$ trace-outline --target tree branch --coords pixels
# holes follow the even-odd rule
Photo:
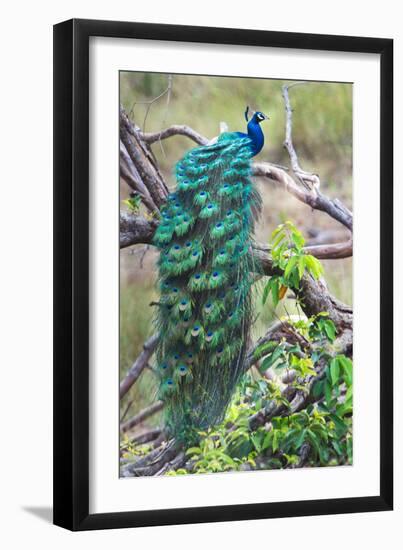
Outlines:
[[[331,217],[338,221],[352,232],[353,222],[352,214],[339,200],[332,200],[322,194],[318,190],[313,191],[303,188],[297,184],[293,178],[285,171],[272,164],[265,162],[261,162],[253,164],[253,174],[256,176],[265,177],[279,184],[283,189],[291,194],[300,201],[306,204],[312,208],[318,210],[325,212]]]
[[[155,334],[146,341],[143,346],[143,350],[135,361],[120,385],[120,399],[122,399],[136,381],[146,366],[151,356],[154,352],[158,343],[159,335]]]
[[[121,211],[120,216],[120,248],[123,248],[131,246],[135,244],[152,244],[152,238],[155,232],[158,223],[154,220],[148,220],[142,216],[138,215],[132,215]]]
[[[188,126],[184,125],[173,125],[159,132],[151,133],[145,133],[139,132],[139,137],[147,143],[150,144],[157,142],[157,141],[165,139],[175,135],[181,135],[187,137],[196,143],[200,145],[207,145],[210,141],[205,137],[200,134]]]
[[[146,187],[153,201],[158,208],[165,202],[168,195],[168,188],[160,172],[152,152],[147,143],[141,140],[138,132],[122,108],[120,109],[120,138],[145,187]]]
[[[161,401],[156,401],[156,402],[142,410],[130,419],[121,425],[121,431],[124,432],[128,431],[142,422],[146,419],[163,409],[164,403]]]
[[[125,146],[121,140],[120,142],[120,175],[133,191],[137,192],[141,197],[144,204],[151,212],[159,212],[159,211],[150,194],[147,187],[144,184],[136,167],[127,151]]]
[[[308,82],[300,82],[289,85],[283,85],[282,90],[282,94],[284,99],[286,115],[285,138],[283,143],[289,155],[293,172],[304,185],[308,182],[308,189],[313,187],[318,189],[320,185],[320,180],[318,175],[306,172],[300,167],[298,157],[293,144],[292,137],[292,111],[289,95],[289,89],[297,85],[306,84]]]

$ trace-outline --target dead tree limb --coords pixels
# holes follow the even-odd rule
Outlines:
[[[147,220],[144,216],[131,214],[124,212],[120,212],[120,248],[125,248],[137,244],[151,244],[153,236],[157,227],[157,223],[153,220]]]
[[[142,351],[131,367],[123,380],[120,385],[120,400],[125,395],[136,381],[146,366],[157,345],[159,337],[157,333],[151,337],[144,343]]]
[[[161,428],[154,428],[156,429],[142,430],[144,431],[138,433],[132,438],[131,442],[134,444],[138,445],[142,445],[147,443],[154,442],[160,437],[163,432]]]
[[[132,123],[122,108],[120,109],[120,138],[134,166],[144,185],[147,189],[154,203],[158,209],[164,204],[168,195],[168,188],[163,178],[153,154],[148,144],[141,139],[136,128]],[[137,177],[133,174],[134,180]]]
[[[156,402],[142,410],[133,417],[121,425],[121,431],[124,432],[128,431],[144,421],[145,420],[160,411],[161,411],[164,405],[162,401],[156,401]]]
[[[187,137],[192,140],[199,145],[207,145],[209,142],[209,140],[188,126],[184,125],[173,125],[159,132],[151,133],[145,133],[139,132],[139,137],[147,143],[151,144],[164,139],[171,137],[175,135],[181,135]]]
[[[285,105],[286,116],[285,133],[285,139],[283,143],[289,155],[292,169],[296,177],[309,189],[313,188],[317,190],[320,186],[320,180],[318,175],[306,172],[300,166],[297,154],[293,144],[292,135],[292,128],[293,124],[292,115],[293,111],[289,97],[289,89],[297,85],[308,84],[308,82],[300,82],[289,85],[283,85],[282,89],[282,93]]]

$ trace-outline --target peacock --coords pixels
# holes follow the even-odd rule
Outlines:
[[[221,422],[234,391],[243,373],[252,317],[252,297],[251,288],[254,281],[254,260],[251,252],[255,220],[261,208],[261,197],[251,181],[251,158],[260,152],[264,144],[264,136],[260,124],[269,117],[258,111],[249,119],[246,107],[247,132],[225,132],[213,143],[191,149],[175,166],[176,187],[161,210],[161,220],[154,237],[154,244],[159,248],[158,271],[159,298],[155,320],[159,341],[156,352],[156,369],[160,381],[158,397],[164,402],[166,430],[176,440],[189,443],[197,440],[197,433]]]

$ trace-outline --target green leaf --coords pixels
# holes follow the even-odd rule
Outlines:
[[[347,444],[347,453],[350,464],[352,461],[353,449],[352,438],[350,437],[348,437],[346,442]]]
[[[319,279],[319,278],[323,273],[323,269],[322,265],[318,259],[311,255],[306,255],[305,258],[305,263],[306,267],[311,274],[312,274],[315,279]]]
[[[282,347],[283,346],[278,345],[272,353],[266,357],[262,363],[260,368],[261,372],[265,371],[269,368],[283,355],[284,351]]]
[[[353,371],[352,373],[353,366],[352,361],[344,355],[339,355],[338,358],[343,371],[343,377],[347,385],[350,386],[352,385]]]
[[[298,260],[298,256],[294,255],[290,257],[287,263],[284,273],[284,275],[286,279],[289,278],[292,272],[296,266]]]
[[[324,386],[324,382],[323,380],[315,383],[312,390],[312,394],[315,399],[318,399],[322,394],[323,396]]]
[[[266,285],[263,291],[262,300],[262,301],[263,306],[266,302],[271,289],[271,280],[269,280]]]
[[[300,255],[298,259],[298,269],[299,279],[301,279],[303,277],[305,269],[305,257],[304,255]]]
[[[338,383],[340,375],[340,367],[338,357],[336,356],[331,360],[330,367],[330,373],[332,385],[334,386]]]
[[[326,335],[330,342],[333,342],[336,336],[336,328],[334,322],[329,319],[321,319],[319,323],[318,324],[322,327],[326,334]]]
[[[198,447],[192,447],[188,449],[187,448],[186,453],[188,455],[193,455],[202,454],[202,450]]]
[[[302,445],[305,439],[306,433],[306,429],[303,429],[295,441],[295,449],[298,450]]]
[[[332,388],[328,380],[326,380],[324,386],[324,391],[325,395],[326,403],[329,408],[331,407],[332,397]]]
[[[343,452],[340,444],[337,440],[333,440],[332,443],[333,447],[338,455],[341,456],[342,456]]]
[[[275,280],[272,279],[272,294],[273,304],[274,308],[276,308],[278,304],[279,300],[279,282],[278,278],[273,279]]]
[[[348,427],[344,421],[338,416],[334,414],[330,414],[329,416],[330,418],[334,423],[336,427],[336,430],[342,435],[347,431]]]
[[[265,436],[261,446],[262,451],[263,451],[269,448],[271,445],[273,434],[272,430],[265,435]]]
[[[261,452],[261,448],[262,438],[260,434],[252,434],[250,438],[257,452],[259,453]]]
[[[264,343],[257,348],[254,353],[254,358],[258,358],[266,354],[267,353],[272,352],[278,345],[278,343],[273,341],[269,341]]]
[[[302,249],[305,243],[305,240],[301,232],[295,229],[292,234],[292,239],[297,249],[300,250]]]
[[[320,441],[314,432],[313,432],[309,429],[306,430],[309,440],[313,446],[316,451],[319,456],[320,454]]]
[[[278,449],[278,435],[279,431],[277,430],[276,429],[273,433],[273,437],[272,446],[273,453],[275,453]]]

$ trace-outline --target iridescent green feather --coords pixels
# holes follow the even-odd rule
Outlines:
[[[159,398],[164,399],[167,429],[173,436],[188,442],[197,438],[197,432],[221,421],[234,390],[242,375],[251,322],[251,290],[254,266],[251,249],[254,226],[254,213],[260,211],[260,197],[250,180],[252,152],[249,139],[238,137],[234,134],[223,134],[215,144],[199,147],[189,151],[177,165],[175,171],[177,186],[162,210],[162,220],[155,234],[154,243],[161,251],[158,263],[161,296],[156,317],[156,327],[160,334],[156,370],[160,378]]]

